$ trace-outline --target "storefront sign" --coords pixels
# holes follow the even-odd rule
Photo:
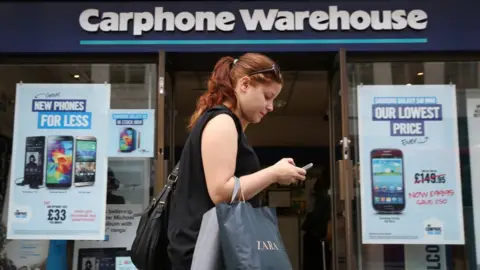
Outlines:
[[[474,230],[476,232],[480,232],[480,196],[477,195],[480,194],[480,171],[480,93],[480,89],[466,89],[466,104],[468,127],[468,135],[470,159],[471,189],[473,205],[472,210],[473,208]],[[475,237],[476,262],[480,267],[480,237]]]
[[[233,32],[237,24],[236,18],[239,14],[245,31],[255,31],[259,30],[266,31],[303,31],[308,28],[318,31],[358,30],[362,31],[368,29],[378,31],[399,31],[409,28],[417,30],[425,30],[428,22],[428,14],[422,10],[373,10],[369,12],[362,10],[349,11],[340,9],[336,6],[330,6],[325,10],[305,10],[297,11],[273,9],[239,9],[236,17],[236,12],[224,11],[217,12],[209,11],[199,11],[193,12],[183,11],[176,14],[166,10],[162,7],[155,7],[153,12],[122,12],[118,13],[109,11],[103,12],[97,9],[87,9],[80,14],[79,23],[83,30],[89,32],[128,32],[136,36],[140,36],[151,31],[184,32],[194,31],[199,32],[213,32],[217,31],[228,32]]]
[[[449,0],[438,2],[433,5],[427,1],[351,1],[337,2],[333,5],[320,1],[277,1],[272,8],[272,2],[229,2],[227,6],[224,2],[137,2],[133,6],[128,2],[87,2],[65,3],[32,2],[24,3],[0,3],[0,34],[3,38],[0,44],[0,52],[36,53],[51,52],[156,52],[163,50],[170,52],[271,51],[331,51],[337,51],[341,48],[351,51],[448,51],[477,50],[480,45],[480,37],[471,34],[477,31],[476,26],[480,21],[476,12],[480,7],[480,3],[463,0]],[[459,20],[448,20],[456,16]]]
[[[455,85],[417,85],[413,86],[369,85],[358,87],[359,140],[362,219],[362,238],[364,244],[464,244],[464,235],[457,121]]]
[[[10,239],[56,239],[60,240],[89,239],[95,240],[104,238],[107,159],[108,113],[110,98],[110,85],[104,84],[17,84],[12,164],[12,177],[10,184],[7,236]]]
[[[153,157],[154,149],[154,133],[155,121],[154,110],[110,110],[109,145],[109,157]]]

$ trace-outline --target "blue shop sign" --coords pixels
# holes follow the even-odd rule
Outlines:
[[[50,3],[46,2],[14,3],[0,3],[0,52],[9,53],[84,52],[155,52],[161,50],[180,52],[199,51],[335,51],[341,48],[354,51],[467,51],[480,49],[480,36],[475,35],[475,26],[480,19],[475,12],[480,6],[480,2],[453,1],[399,1],[341,2],[227,2],[140,2],[132,3],[118,2]]]

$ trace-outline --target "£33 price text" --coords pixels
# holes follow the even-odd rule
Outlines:
[[[50,223],[55,224],[60,224],[64,222],[62,221],[65,221],[67,217],[67,213],[66,209],[60,209],[56,208],[58,209],[48,209],[47,214],[47,219]]]

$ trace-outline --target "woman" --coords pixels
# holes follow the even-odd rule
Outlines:
[[[252,147],[248,143],[244,132],[249,123],[259,123],[268,113],[273,111],[273,102],[280,92],[283,82],[278,66],[269,58],[261,54],[247,53],[238,59],[223,57],[216,64],[208,82],[208,90],[199,98],[196,109],[191,118],[189,127],[191,131],[181,155],[179,175],[169,217],[168,235],[170,244],[168,250],[173,270],[190,269],[193,253],[203,214],[219,203],[230,202],[234,184],[234,177],[239,177],[245,199],[255,206],[259,204],[256,194],[274,183],[286,185],[305,180],[306,171],[296,166],[291,158],[284,158],[271,167],[261,170],[259,161]]]

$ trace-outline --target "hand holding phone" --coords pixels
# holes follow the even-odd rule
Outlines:
[[[276,182],[282,185],[289,185],[296,182],[305,180],[304,172],[301,168],[296,166],[292,158],[284,158],[271,167],[274,170],[277,177]]]

